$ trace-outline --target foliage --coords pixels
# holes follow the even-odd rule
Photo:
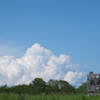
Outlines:
[[[83,94],[72,95],[60,94],[53,94],[51,95],[52,94],[46,95],[43,93],[39,95],[33,95],[23,94],[25,95],[22,94],[20,95],[12,93],[8,94],[4,93],[0,93],[0,100],[100,100],[100,97],[93,96],[91,97],[88,96]]]
[[[88,94],[87,93],[87,82],[86,82],[82,83],[82,85],[78,88],[76,89],[76,93]]]
[[[31,85],[34,92],[34,94],[40,94],[40,93],[45,91],[46,83],[42,78],[35,78],[34,81],[33,80]]]
[[[47,84],[49,88],[48,88],[51,93],[58,93],[59,91],[59,81],[58,80],[50,79],[47,83]]]
[[[47,95],[52,94],[62,94],[64,93],[69,95],[72,94],[76,94],[80,93],[85,94],[87,93],[87,84],[86,82],[82,83],[82,84],[79,88],[75,89],[75,87],[71,86],[72,85],[67,82],[68,81],[61,80],[57,81],[59,80],[50,79],[47,83],[41,78],[36,78],[30,83],[29,84],[29,85],[24,84],[20,85],[20,84],[18,85],[9,87],[6,85],[0,87],[0,93],[6,93],[8,94],[13,93],[17,94],[16,93],[19,95],[25,94],[34,95],[38,95],[44,93]]]
[[[75,88],[72,86],[66,81],[60,80],[59,82],[60,90],[61,92],[66,93],[73,93],[71,92],[75,93]]]

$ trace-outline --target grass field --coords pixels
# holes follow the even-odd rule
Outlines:
[[[79,94],[77,95],[69,95],[61,94],[57,95],[59,94],[55,95],[57,94],[49,95],[42,94],[40,95],[31,95],[25,94],[21,95],[10,93],[11,94],[1,93],[0,96],[0,100],[100,100],[100,97],[92,96],[93,97],[88,97],[88,95]]]

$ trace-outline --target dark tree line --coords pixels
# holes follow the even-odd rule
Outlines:
[[[36,78],[33,80],[32,81],[29,85],[24,84],[20,85],[19,85],[8,87],[7,85],[3,86],[0,87],[0,93],[4,92],[5,93],[16,93],[20,95],[23,94],[37,95],[43,93],[48,94],[46,95],[50,94],[54,94],[52,93],[58,94],[63,94],[61,93],[69,94],[73,94],[71,93],[75,94],[80,93],[85,93],[83,94],[87,93],[86,88],[87,90],[87,86],[86,82],[82,84],[83,85],[76,89],[74,89],[76,88],[70,85],[72,84],[70,84],[66,81],[61,80],[57,81],[59,80],[50,79],[47,83],[41,78]]]

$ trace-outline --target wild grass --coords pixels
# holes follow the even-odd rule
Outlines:
[[[94,96],[90,97],[87,95],[81,94],[73,95],[75,94],[69,95],[63,94],[59,94],[45,95],[44,93],[40,95],[34,95],[22,94],[20,95],[12,93],[6,94],[8,93],[1,93],[0,96],[0,100],[100,100],[100,99],[99,95],[98,97]]]

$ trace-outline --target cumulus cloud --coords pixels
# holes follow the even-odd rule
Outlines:
[[[75,69],[78,69],[79,65],[80,64],[72,64],[71,61],[71,57],[68,55],[62,54],[58,57],[54,55],[51,51],[46,49],[43,47],[42,47],[37,43],[35,43],[32,47],[27,49],[26,53],[21,57],[16,59],[12,56],[7,56],[7,55],[0,58],[0,78],[2,82],[0,82],[0,85],[5,85],[3,84],[12,85],[25,84],[29,84],[30,82],[36,78],[40,77],[44,79],[46,82],[50,79],[65,80],[69,82],[69,83],[73,85],[79,82],[79,79],[83,77],[84,76],[82,72],[79,72]],[[67,69],[74,70],[76,71],[68,71]],[[66,73],[65,71],[66,70]]]
[[[64,76],[64,80],[65,80],[71,84],[74,85],[78,80],[79,79],[83,76],[83,73],[81,71],[80,73],[76,72],[68,71],[65,77]]]

